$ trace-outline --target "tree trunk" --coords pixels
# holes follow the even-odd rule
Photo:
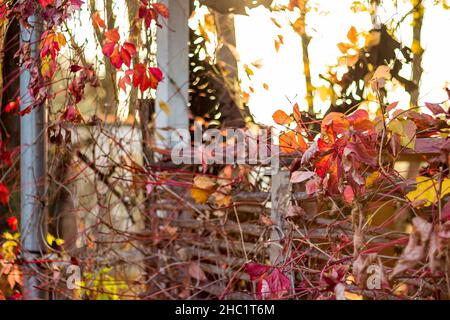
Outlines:
[[[238,68],[237,59],[233,51],[236,47],[236,39],[234,19],[234,14],[223,14],[218,12],[214,12],[214,16],[218,39],[221,46],[217,53],[217,65],[219,66],[221,73],[221,79],[217,81],[223,80],[222,87],[218,86],[217,91],[219,94],[219,99],[221,106],[221,111],[224,121],[224,126],[235,127],[239,127],[244,126],[244,117],[242,113],[242,102],[240,96],[240,86],[238,80]]]
[[[412,78],[413,82],[417,85],[417,88],[411,92],[411,103],[412,107],[416,107],[418,103],[420,91],[420,82],[423,72],[422,64],[423,56],[423,50],[421,46],[421,36],[423,23],[424,11],[424,6],[422,0],[412,0],[414,8],[413,17],[413,40],[412,49],[413,53],[412,72]]]
[[[304,72],[306,87],[306,98],[308,109],[308,113],[312,118],[314,115],[314,104],[313,100],[314,92],[314,87],[312,83],[310,65],[309,46],[311,38],[306,32],[306,19],[308,0],[299,1],[300,17],[298,21],[300,25],[296,27],[296,31],[301,35],[302,49],[303,71]]]

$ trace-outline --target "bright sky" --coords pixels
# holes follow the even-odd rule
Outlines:
[[[256,90],[251,96],[249,105],[258,122],[273,124],[271,116],[276,109],[292,111],[292,104],[298,102],[300,106],[306,106],[305,91],[300,37],[289,27],[288,18],[294,21],[297,15],[288,13],[270,13],[263,6],[249,11],[249,16],[236,16],[237,49],[240,56],[240,73],[244,90],[251,86]],[[339,42],[345,42],[347,33],[352,25],[359,31],[369,31],[372,27],[370,15],[366,12],[355,13],[350,9],[352,0],[315,0],[320,11],[311,11],[307,17],[307,33],[313,37],[309,48],[313,83],[317,88],[325,84],[317,75],[326,72],[328,65],[334,65],[341,54],[336,45]],[[424,71],[420,93],[420,102],[442,102],[447,98],[443,88],[450,79],[450,66],[448,36],[444,30],[450,30],[450,11],[445,11],[440,5],[432,5],[431,0],[427,2],[422,35],[422,45],[425,49],[423,65]],[[393,19],[397,21],[411,9],[410,1],[398,1],[399,9],[394,8],[390,1],[386,1],[379,12],[381,23]],[[406,19],[396,36],[404,45],[411,46],[412,39],[411,17]],[[400,101],[400,107],[408,108],[409,96],[402,90],[394,90],[388,98],[393,101]],[[262,61],[262,68],[254,70],[255,75],[249,80],[242,66],[260,60]],[[277,53],[274,46],[274,41],[280,33],[284,36],[284,44]],[[316,97],[315,104],[319,110],[328,105]],[[269,18],[274,16],[283,28],[278,28]],[[286,4],[288,0],[275,0],[280,4]],[[263,89],[263,83],[268,83],[269,90]],[[404,70],[408,76],[411,70]]]
[[[257,121],[266,124],[273,124],[272,113],[279,108],[291,112],[293,103],[297,102],[301,107],[306,108],[303,68],[300,37],[293,30],[289,23],[298,17],[298,13],[271,13],[263,7],[249,10],[249,16],[235,16],[237,43],[237,50],[239,54],[240,76],[243,88],[246,92],[250,86],[255,90],[249,101],[250,108]],[[370,16],[368,12],[354,13],[351,9],[352,0],[310,0],[312,6],[319,8],[310,12],[307,17],[307,32],[312,38],[310,45],[311,70],[314,86],[319,87],[326,83],[319,79],[319,74],[326,72],[327,66],[336,64],[338,58],[341,54],[336,44],[347,41],[346,35],[351,26],[355,26],[359,32],[371,30],[372,26]],[[425,49],[423,65],[424,70],[420,94],[420,102],[443,102],[446,98],[446,92],[442,89],[450,80],[450,66],[448,36],[446,30],[450,30],[450,10],[444,10],[441,5],[433,5],[433,0],[425,0],[426,6],[422,38],[422,45]],[[91,29],[90,14],[86,5],[78,15],[79,19],[72,20],[70,26],[79,44],[84,45],[87,59],[93,62],[101,50],[95,46],[94,36]],[[394,1],[385,1],[379,12],[381,22],[397,21],[412,8],[410,0],[399,0],[397,9],[393,7]],[[411,46],[412,38],[411,15],[402,24],[396,36],[404,45]],[[128,31],[125,2],[116,1],[114,10],[120,23],[122,37],[125,38]],[[399,88],[390,92],[389,100],[400,101],[399,107],[408,108],[409,95]],[[250,65],[254,62],[262,62],[261,69],[252,68],[255,75],[249,80],[242,65]],[[329,105],[316,96],[314,100],[317,111],[323,111]],[[284,43],[276,53],[274,41],[280,34],[284,36]],[[121,92],[120,100],[126,105],[127,94]],[[281,30],[270,20],[273,16],[282,26]],[[273,0],[278,4],[287,4],[289,0]],[[406,77],[410,77],[411,70],[403,70]],[[101,5],[103,1],[98,1],[98,11],[102,11]],[[268,90],[262,87],[265,82],[268,86]],[[198,25],[191,21],[193,27]],[[201,10],[204,14],[207,10]]]

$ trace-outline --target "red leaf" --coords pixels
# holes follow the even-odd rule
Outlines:
[[[135,65],[133,72],[133,86],[138,88],[143,92],[150,88],[157,89],[159,83],[162,79],[162,71],[158,68],[147,68],[144,64],[140,63]]]
[[[450,201],[446,203],[442,209],[441,216],[443,221],[450,221]]]
[[[288,294],[291,287],[291,284],[289,278],[282,273],[278,268],[275,268],[272,272],[268,278],[268,283],[270,290],[270,298],[281,298],[283,295]]]
[[[435,115],[441,114],[445,114],[445,110],[442,108],[440,104],[432,103],[425,103],[426,107]]]
[[[83,67],[78,65],[71,65],[70,68],[70,72],[75,73],[83,69]]]
[[[249,274],[251,281],[258,281],[258,294],[259,298],[266,299],[277,299],[288,293],[291,288],[291,284],[289,278],[281,272],[279,268],[253,263],[248,263],[245,267],[246,272]]]
[[[354,199],[355,199],[355,195],[353,190],[352,187],[347,185],[344,190],[343,197],[344,195],[344,200],[349,204],[353,203]]]
[[[150,67],[149,69],[150,73],[154,76],[157,81],[159,82],[163,80],[163,75],[162,71],[158,68]]]
[[[255,263],[249,263],[245,265],[245,270],[248,275],[249,275],[251,280],[254,281],[256,280],[270,269],[270,267],[268,266]]]
[[[12,216],[8,218],[7,217],[6,221],[10,229],[14,232],[18,231],[17,230],[18,221],[16,217]]]
[[[46,6],[53,5],[55,0],[39,0],[39,2],[44,9],[48,7]]]
[[[376,149],[372,146],[367,147],[364,143],[360,142],[356,143],[351,142],[346,145],[346,146],[344,150],[344,155],[346,156],[352,153],[354,155],[355,159],[368,165],[375,167],[377,166],[377,153]]]
[[[75,105],[71,104],[69,105],[68,105],[61,118],[66,121],[74,123],[79,123],[82,121],[82,117],[80,112],[78,108]]]
[[[123,45],[123,50],[125,50],[132,56],[134,56],[137,52],[137,50],[134,44],[129,42],[125,42]]]
[[[134,69],[133,76],[133,86],[135,87],[139,87],[141,91],[142,92],[146,91],[150,86],[150,80],[147,74],[147,69],[145,65],[143,64],[136,64]]]
[[[130,67],[131,63],[131,59],[136,53],[136,48],[133,43],[125,42],[120,52],[120,55],[123,62],[127,67]]]
[[[320,186],[320,182],[318,178],[317,178],[307,181],[305,185],[306,191],[308,195],[312,195],[316,193],[318,190]]]
[[[116,46],[117,45],[113,42],[105,42],[105,43],[102,49],[103,54],[107,57],[111,57],[111,56],[113,53]]]
[[[32,107],[30,106],[29,106],[28,107],[19,112],[19,116],[25,116],[23,115],[28,114],[32,111]]]
[[[116,46],[110,56],[110,61],[113,66],[117,69],[120,69],[123,63],[122,57],[119,50],[119,46]]]
[[[316,172],[317,174],[320,178],[324,178],[325,177],[327,173],[329,168],[330,168],[332,159],[332,155],[330,154],[321,158],[316,164]]]
[[[398,106],[399,102],[394,102],[392,103],[386,107],[386,112],[389,112],[396,108]]]
[[[10,197],[10,192],[7,186],[2,183],[0,183],[0,203],[3,205],[5,205],[9,203]]]
[[[150,29],[151,23],[154,19],[156,22],[158,13],[155,8],[150,9],[145,6],[149,5],[144,3],[144,5],[141,5],[139,9],[138,15],[140,19],[144,19],[145,25],[148,29],[149,27]]]
[[[20,97],[19,97],[14,101],[10,101],[5,107],[5,112],[10,113],[14,112],[18,110],[20,106]]]
[[[128,67],[130,67],[131,63],[131,59],[132,57],[128,51],[123,48],[120,51],[120,63],[119,69],[122,63],[126,65]]]

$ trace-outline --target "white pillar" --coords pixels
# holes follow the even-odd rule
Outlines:
[[[158,29],[157,36],[157,60],[159,68],[163,71],[165,79],[159,84],[156,96],[156,126],[159,130],[156,138],[160,146],[169,147],[173,146],[177,141],[170,141],[171,133],[160,128],[187,129],[189,125],[188,112],[189,67],[189,32],[188,21],[190,14],[190,0],[164,0],[159,1],[169,7],[170,17],[163,23],[163,27]],[[160,106],[160,101],[165,102],[170,108],[170,115],[163,111]]]
[[[24,275],[23,284],[23,295],[26,300],[39,300],[48,298],[48,292],[38,289],[41,284],[39,274],[42,270],[33,261],[39,260],[44,253],[45,249],[44,239],[46,234],[46,217],[43,199],[45,191],[46,167],[46,117],[45,106],[41,105],[36,107],[29,113],[21,117],[20,121],[21,133],[21,156],[20,160],[21,188],[21,235],[22,255],[24,259],[30,263],[24,263],[23,270]],[[42,31],[42,23],[36,16],[32,16],[28,19],[29,27],[21,25],[21,43],[31,45],[31,58],[39,59],[39,50],[38,46]],[[21,110],[25,110],[33,101],[28,89],[31,79],[31,74],[28,68],[22,66],[20,80]]]

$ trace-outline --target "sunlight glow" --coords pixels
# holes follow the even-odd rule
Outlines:
[[[250,87],[255,91],[250,95],[249,106],[257,121],[266,124],[274,124],[271,117],[274,110],[281,109],[289,112],[296,101],[305,110],[306,106],[301,44],[299,35],[294,32],[288,21],[296,17],[295,13],[272,13],[260,7],[248,11],[250,16],[236,16],[237,49],[240,55],[240,75],[243,90],[248,92]],[[366,12],[355,13],[351,9],[352,0],[317,0],[310,3],[319,10],[312,10],[307,17],[307,32],[312,38],[309,49],[311,64],[312,82],[317,89],[327,83],[319,78],[319,74],[326,71],[327,66],[335,65],[340,54],[336,44],[346,40],[347,31],[354,25],[359,32],[368,31],[372,28],[370,15]],[[448,40],[445,32],[436,32],[436,28],[443,30],[450,30],[450,13],[439,6],[427,1],[423,27],[422,44],[425,50],[423,65],[424,72],[422,78],[419,103],[423,106],[424,102],[441,102],[447,99],[443,89],[450,80],[450,61],[448,57]],[[378,13],[382,23],[396,22],[411,9],[411,2],[399,1],[397,9],[390,1],[382,5]],[[395,36],[404,45],[411,46],[412,40],[411,14],[399,27]],[[409,94],[399,86],[393,86],[388,98],[391,102],[400,101],[401,108],[407,108],[409,104]],[[261,61],[262,67],[254,70],[254,76],[249,80],[243,67],[245,64],[250,65],[256,61]],[[314,96],[315,110],[323,113],[329,106],[329,101],[322,101],[318,95]],[[274,46],[274,41],[279,34],[283,34],[284,42],[277,53]],[[402,76],[411,77],[411,68],[402,71]],[[276,18],[277,22],[282,25],[281,30],[271,21],[270,17]],[[275,4],[285,4],[289,1],[279,0]],[[262,86],[267,83],[268,91]]]

